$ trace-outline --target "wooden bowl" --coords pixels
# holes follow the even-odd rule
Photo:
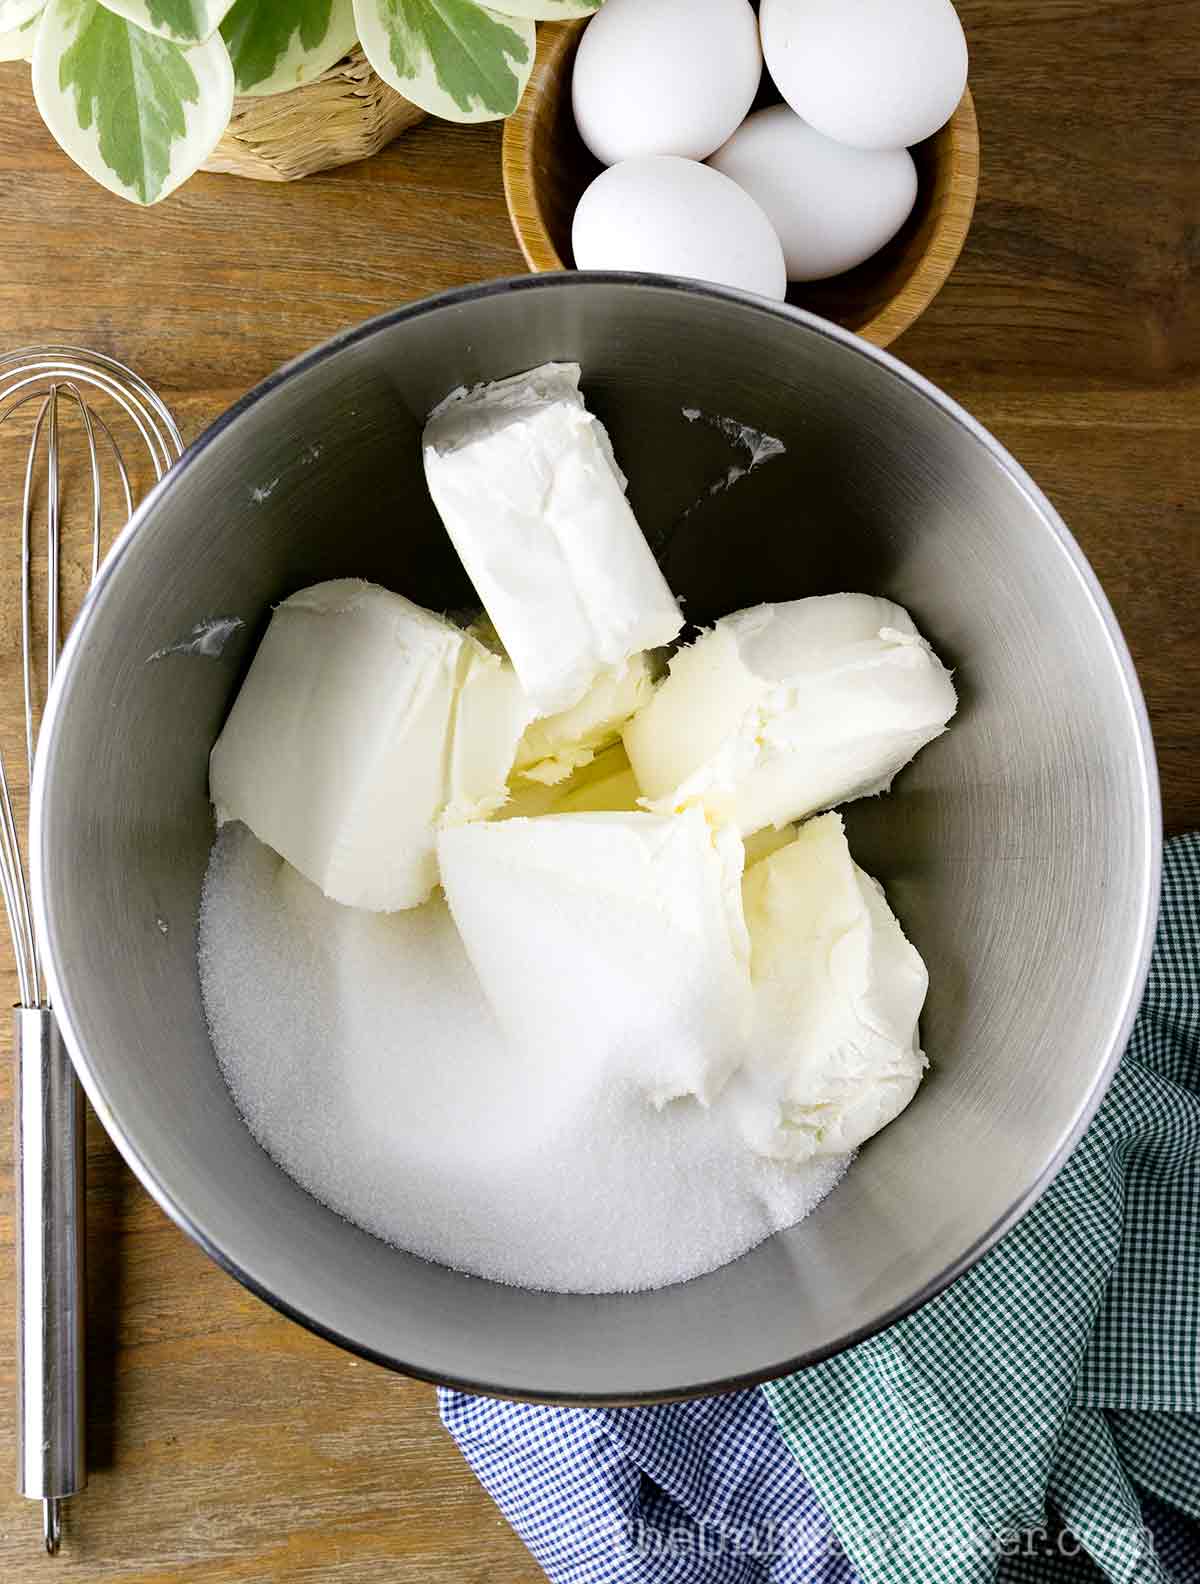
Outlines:
[[[979,139],[973,101],[968,88],[949,123],[912,151],[918,173],[918,192],[913,211],[899,233],[878,253],[852,270],[826,281],[798,283],[788,288],[788,301],[843,325],[878,347],[886,346],[912,324],[934,298],[956,263],[967,235],[976,198],[979,168]],[[532,272],[572,269],[571,230],[574,209],[586,187],[602,168],[586,149],[576,129],[571,106],[570,72],[585,21],[539,25],[536,63],[519,108],[504,126],[502,166],[506,201],[518,243]]]

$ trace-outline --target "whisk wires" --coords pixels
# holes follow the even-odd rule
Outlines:
[[[125,415],[139,435],[157,480],[182,452],[182,437],[169,410],[149,385],[126,366],[104,355],[69,346],[27,348],[0,358],[0,428],[19,410],[37,404],[26,455],[22,496],[20,567],[21,643],[27,786],[32,785],[40,713],[35,661],[34,550],[36,504],[40,479],[44,479],[46,530],[46,690],[53,684],[61,647],[61,553],[63,522],[63,447],[66,430],[79,428],[90,488],[90,583],[99,569],[105,516],[102,454],[109,458],[120,488],[123,524],[132,516],[135,490],[120,444],[96,403],[101,399]],[[4,755],[0,747],[0,884],[12,934],[21,1004],[27,1007],[46,1006],[48,999],[14,799]]]

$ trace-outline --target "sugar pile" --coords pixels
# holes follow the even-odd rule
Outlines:
[[[464,1271],[531,1288],[586,1292],[632,1291],[668,1285],[715,1269],[808,1213],[839,1181],[851,1157],[838,1155],[787,1167],[747,1151],[724,1095],[707,1109],[688,1096],[657,1109],[635,1085],[610,1073],[580,1077],[567,1039],[555,1064],[505,1043],[440,894],[417,909],[378,915],[338,905],[235,822],[223,827],[213,848],[200,915],[199,963],[205,1008],[225,1079],[252,1133],[278,1164],[328,1207],[396,1246]]]

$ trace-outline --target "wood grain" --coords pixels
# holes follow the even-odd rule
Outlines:
[[[1200,116],[1200,14],[1190,0],[961,0],[986,147],[976,216],[961,261],[937,298],[893,350],[964,403],[1030,469],[1068,519],[1114,603],[1141,675],[1157,740],[1167,829],[1200,826],[1200,645],[1196,618],[1200,541],[1200,173],[1193,138]],[[90,1139],[92,1486],[68,1509],[66,1551],[56,1566],[37,1554],[35,1512],[11,1494],[12,1439],[10,1063],[0,1058],[0,1401],[0,1579],[25,1584],[49,1577],[109,1584],[423,1583],[532,1584],[541,1576],[437,1427],[431,1390],[351,1360],[276,1316],[219,1271],[154,1208],[94,1125]],[[125,358],[161,387],[192,436],[251,384],[316,341],[399,302],[451,285],[521,270],[501,191],[499,129],[422,124],[370,161],[285,186],[204,175],[149,213],[124,207],[73,169],[42,130],[29,103],[27,69],[0,66],[0,345],[70,338]],[[0,736],[9,755],[19,739],[13,658],[15,564],[0,561]],[[14,479],[6,443],[0,441],[0,556],[14,554]]]
[[[912,212],[896,236],[871,259],[830,281],[792,284],[787,301],[840,323],[879,347],[887,346],[913,323],[935,297],[957,261],[970,226],[979,181],[979,137],[973,97],[968,89],[949,123],[913,150],[919,186]],[[539,31],[537,57],[522,104],[504,126],[502,165],[506,200],[521,253],[533,272],[573,268],[571,235],[574,212],[583,192],[602,169],[577,134],[571,107],[571,71],[585,21],[545,26]],[[761,104],[779,101],[769,84],[760,95]]]

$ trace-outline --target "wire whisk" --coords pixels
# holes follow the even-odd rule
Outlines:
[[[14,1015],[14,1044],[17,1063],[17,1351],[19,1489],[42,1504],[44,1543],[50,1555],[59,1551],[62,1501],[85,1485],[83,1347],[84,1119],[82,1097],[50,1005],[13,789],[0,745],[0,884],[12,934],[20,999]],[[0,358],[0,429],[27,406],[35,409],[24,463],[20,531],[21,660],[25,723],[26,789],[32,784],[41,712],[37,672],[34,581],[35,519],[40,499],[45,518],[45,688],[52,686],[62,646],[62,557],[67,447],[77,443],[89,494],[90,582],[97,576],[106,526],[130,520],[143,468],[131,472],[114,428],[135,430],[156,481],[182,452],[181,434],[167,406],[139,375],[105,355],[65,345],[26,348]],[[105,476],[116,478],[119,510],[105,511]]]

